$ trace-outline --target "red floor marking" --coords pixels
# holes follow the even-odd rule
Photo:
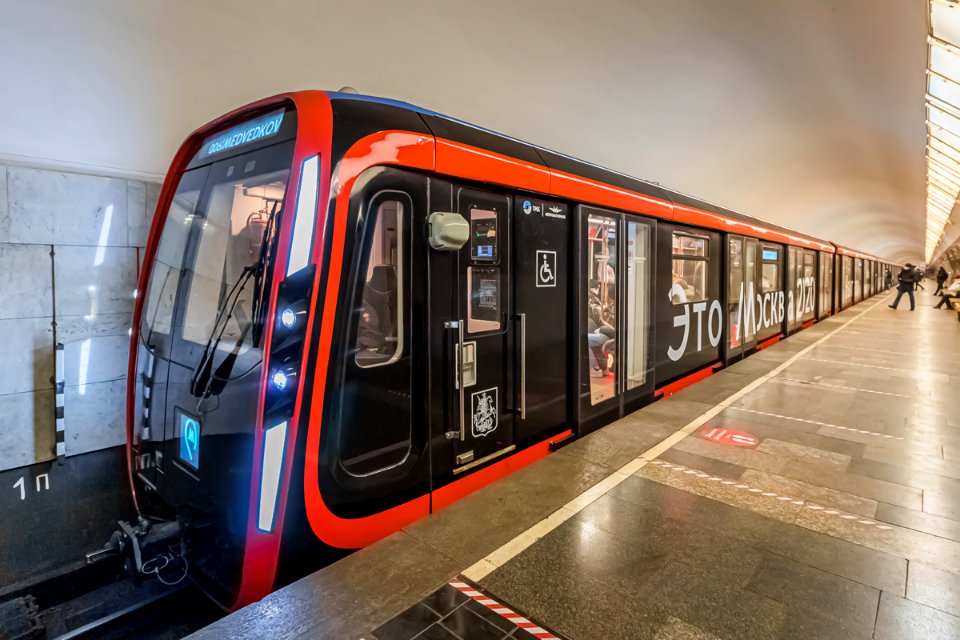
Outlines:
[[[454,580],[449,582],[449,585],[495,613],[517,625],[528,633],[543,640],[561,640],[557,636],[520,615],[477,590],[472,586],[463,582]]]
[[[724,428],[713,427],[702,431],[704,438],[715,442],[719,444],[734,446],[745,446],[750,447],[755,446],[760,442],[757,438],[751,434]]]

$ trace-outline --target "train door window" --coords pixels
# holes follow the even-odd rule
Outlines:
[[[359,318],[356,329],[356,364],[361,367],[370,367],[386,365],[398,360],[403,350],[404,334],[403,318],[400,311],[403,307],[403,288],[397,285],[404,281],[403,264],[403,235],[404,209],[402,201],[390,199],[381,202],[374,213],[375,219],[364,270],[364,281],[359,309]]]
[[[779,248],[766,246],[762,246],[761,287],[761,293],[781,290],[780,263],[780,252]]]
[[[586,336],[590,366],[591,405],[596,405],[615,396],[614,359],[618,317],[616,288],[618,244],[618,234],[617,217],[589,214],[588,220],[586,256],[587,264],[587,290],[582,294],[587,306]]]
[[[627,363],[626,380],[626,389],[630,390],[645,384],[648,376],[648,338],[650,318],[649,304],[651,228],[647,225],[628,221],[627,228],[626,303],[627,307],[626,354]]]
[[[820,304],[819,311],[820,317],[824,317],[832,312],[833,265],[834,255],[822,252],[819,254],[820,264]]]
[[[502,327],[503,311],[501,307],[502,298],[499,259],[499,248],[500,230],[498,226],[498,215],[496,211],[471,207],[469,214],[470,222],[470,263],[466,271],[468,297],[467,312],[467,330],[470,334],[493,331],[499,331]]]
[[[857,258],[855,262],[854,276],[854,280],[853,284],[854,288],[854,297],[855,301],[860,301],[862,297],[863,269],[863,259]]]
[[[801,312],[803,316],[811,316],[814,312],[814,303],[816,292],[816,252],[809,250],[803,250],[802,272],[801,273],[803,294],[802,298],[804,302],[802,311]]]
[[[392,468],[404,462],[411,448],[411,371],[409,342],[406,338],[410,312],[409,291],[410,281],[409,228],[412,203],[406,194],[391,190],[378,193],[370,201],[367,215],[358,226],[350,321],[347,347],[352,356],[345,361],[339,419],[340,463],[346,472],[358,476],[366,476]]]
[[[744,237],[730,235],[728,241],[728,249],[729,253],[728,264],[728,288],[729,294],[728,307],[730,334],[730,349],[737,348],[741,343],[741,327],[743,323],[739,321],[738,315],[742,315],[742,298],[748,296],[744,279]]]
[[[843,280],[842,297],[843,306],[846,307],[852,304],[854,295],[853,283],[854,281],[853,257],[845,255],[842,258],[842,271],[841,275]]]
[[[744,292],[747,297],[747,304],[753,309],[754,284],[756,281],[756,267],[759,244],[756,239],[748,238],[744,240],[745,248],[744,273]],[[744,322],[744,330],[743,339],[745,343],[750,343],[754,340],[756,332],[756,324],[755,317],[749,322]]]
[[[708,267],[709,268],[708,256],[709,238],[705,236],[674,232],[672,236],[672,284],[670,293],[673,304],[683,304],[707,300]]]

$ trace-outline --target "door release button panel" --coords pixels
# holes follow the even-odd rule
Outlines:
[[[459,372],[463,371],[464,389],[476,385],[477,379],[476,341],[465,342],[462,346],[458,345],[456,349],[455,376],[455,388],[460,389],[460,379]],[[463,363],[461,368],[460,362],[461,352],[463,355]]]

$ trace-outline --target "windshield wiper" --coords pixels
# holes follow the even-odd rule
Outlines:
[[[263,322],[261,316],[263,309],[264,275],[267,269],[267,259],[273,240],[278,214],[277,210],[279,201],[275,201],[263,233],[259,254],[255,263],[244,268],[221,305],[210,336],[207,341],[200,362],[195,370],[191,380],[191,393],[196,397],[206,397],[210,395],[219,395],[228,382],[230,374],[239,354],[240,348],[250,329],[254,329],[253,343],[258,344],[262,331]],[[213,362],[227,325],[235,313],[239,316],[245,315],[238,305],[241,293],[252,276],[254,280],[255,292],[251,302],[252,319],[238,317],[238,323],[241,327],[240,333],[231,351],[213,372]]]
[[[225,329],[237,306],[240,296],[248,281],[253,274],[254,268],[249,266],[244,268],[239,276],[232,286],[218,311],[212,331],[204,347],[201,359],[196,368],[191,379],[191,393],[197,397],[202,397],[207,393],[212,370],[214,357]]]

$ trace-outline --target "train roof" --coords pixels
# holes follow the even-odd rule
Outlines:
[[[827,240],[765,221],[665,187],[659,184],[644,180],[554,151],[427,109],[402,101],[359,94],[329,91],[328,95],[334,105],[334,111],[343,114],[344,108],[360,111],[368,111],[362,105],[376,105],[418,115],[428,133],[552,169],[572,174],[652,197],[678,205],[716,214],[771,231],[790,235],[830,247],[840,246]],[[867,255],[848,248],[845,252],[867,257]],[[878,258],[870,256],[874,260],[883,261]]]

